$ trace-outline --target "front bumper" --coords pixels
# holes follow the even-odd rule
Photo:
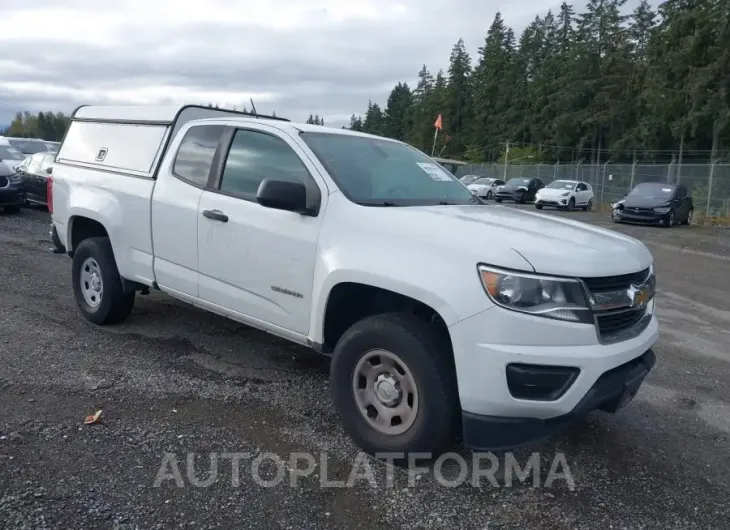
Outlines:
[[[24,189],[17,187],[0,188],[0,207],[5,206],[21,206],[26,204],[26,195]]]
[[[641,356],[602,374],[595,383],[569,413],[559,416],[545,419],[514,417],[499,417],[475,414],[464,412],[462,416],[463,431],[465,444],[474,450],[494,450],[511,448],[543,440],[556,434],[569,425],[581,419],[594,410],[599,410],[614,413],[635,396],[646,376],[653,367],[656,361],[655,353],[650,349]]]
[[[520,445],[551,435],[553,426],[561,426],[585,413],[605,405],[605,400],[585,397],[597,391],[592,390],[602,376],[645,355],[658,340],[658,323],[655,315],[651,314],[648,324],[632,338],[608,344],[601,344],[595,326],[547,319],[493,307],[449,327],[453,347],[461,406],[463,411],[464,441],[470,447],[478,449],[495,449]],[[555,400],[520,399],[513,396],[507,381],[507,366],[516,363],[549,367],[572,367],[580,370],[568,388]],[[481,425],[492,425],[489,429]]]
[[[525,192],[509,192],[499,191],[494,196],[495,199],[504,200],[510,201],[521,202],[525,196]]]
[[[564,198],[538,198],[534,201],[536,205],[558,207],[565,207],[569,199],[568,197]]]
[[[648,213],[636,214],[617,209],[612,210],[612,216],[614,219],[619,221],[640,224],[663,224],[669,214],[662,214],[654,212]]]

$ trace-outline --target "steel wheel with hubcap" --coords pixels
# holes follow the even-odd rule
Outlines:
[[[81,292],[85,301],[90,307],[95,308],[101,304],[103,293],[103,282],[100,269],[98,264],[94,258],[89,257],[81,264],[80,281]]]
[[[460,419],[460,412],[454,364],[449,342],[433,323],[406,313],[388,313],[367,317],[353,324],[338,340],[330,367],[330,383],[333,401],[342,424],[355,443],[369,454],[388,453],[438,453],[447,449],[454,443]]]
[[[74,293],[77,304],[82,313],[89,321],[100,325],[117,323],[125,319],[131,311],[135,300],[135,292],[125,292],[122,283],[116,264],[113,251],[109,239],[104,237],[94,237],[82,241],[74,251],[72,267],[72,280]]]
[[[361,357],[353,373],[353,392],[359,412],[372,428],[384,434],[393,435],[401,434],[411,427],[418,413],[418,391],[413,375],[405,363],[394,353],[384,350],[371,350]]]

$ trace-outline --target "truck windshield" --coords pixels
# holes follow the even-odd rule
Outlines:
[[[312,132],[301,132],[300,136],[321,162],[345,196],[353,202],[368,206],[405,206],[482,204],[479,199],[450,173],[433,160],[411,146],[398,142],[352,135]]]

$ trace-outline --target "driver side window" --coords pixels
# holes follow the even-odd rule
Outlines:
[[[235,196],[246,200],[255,201],[259,185],[266,178],[276,180],[297,181],[309,186],[311,179],[308,171],[299,157],[289,145],[281,139],[271,134],[256,131],[239,129],[235,133],[222,174],[219,188],[221,192]]]

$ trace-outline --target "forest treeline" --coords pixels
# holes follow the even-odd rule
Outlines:
[[[730,2],[726,0],[667,0],[655,9],[645,0],[630,14],[624,14],[625,0],[589,0],[584,12],[577,13],[569,3],[563,3],[558,11],[535,17],[518,38],[497,12],[474,61],[460,39],[453,47],[448,71],[431,72],[426,65],[421,68],[415,88],[400,82],[392,90],[383,108],[371,100],[363,116],[353,115],[349,128],[404,140],[425,151],[431,153],[436,116],[443,114],[443,131],[435,151],[445,156],[456,156],[475,162],[500,160],[508,141],[523,159],[542,162],[578,160],[593,162],[634,158],[665,160],[678,157],[705,160],[727,155],[730,142]]]

